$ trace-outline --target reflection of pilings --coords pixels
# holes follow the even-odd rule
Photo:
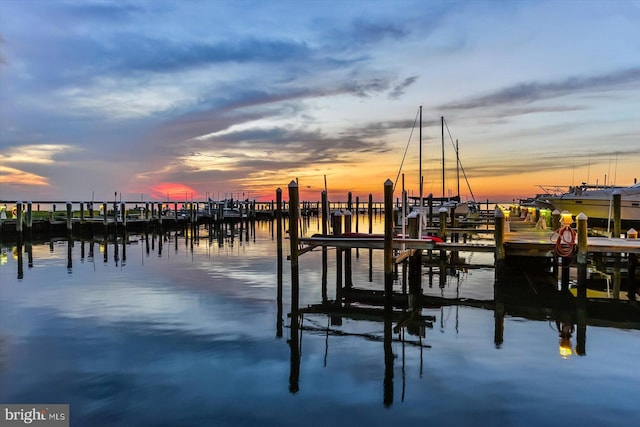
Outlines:
[[[392,344],[392,321],[390,315],[386,315],[384,321],[384,355],[385,365],[384,382],[383,386],[384,392],[383,401],[385,406],[387,407],[393,404],[394,394],[394,386],[393,382],[394,376],[394,358]]]
[[[277,310],[276,337],[282,337],[283,333],[283,309],[282,305],[283,291],[283,254],[282,241],[283,237],[282,228],[282,213],[281,209],[282,191],[280,187],[276,191],[277,208],[275,214],[277,233]]]
[[[71,238],[67,239],[67,268],[68,272],[71,272],[72,268],[72,253],[73,241]]]
[[[299,389],[300,359],[300,336],[299,323],[298,306],[292,306],[291,323],[291,336],[289,341],[290,349],[290,366],[289,389],[290,393],[297,393]]]
[[[18,239],[16,248],[17,254],[17,279],[20,279],[19,280],[23,279],[24,274],[23,267],[23,256],[22,252],[23,248],[21,239]]]
[[[29,240],[25,242],[25,249],[27,253],[28,263],[28,267],[31,268],[33,267],[33,247],[32,242]]]

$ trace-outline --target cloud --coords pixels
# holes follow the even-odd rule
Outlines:
[[[418,76],[412,76],[405,79],[401,82],[393,87],[392,91],[388,96],[393,99],[397,99],[401,97],[405,93],[406,89],[412,85],[418,80]]]
[[[0,165],[0,183],[8,185],[16,185],[39,186],[49,186],[49,183],[46,177],[35,174],[18,169]]]
[[[536,82],[524,83],[507,87],[482,96],[469,98],[469,99],[442,105],[441,109],[460,110],[491,107],[497,106],[525,104],[540,100],[587,92],[600,92],[630,88],[637,88],[640,84],[640,68],[631,68],[608,74],[584,77],[571,77],[555,82]]]
[[[76,149],[75,147],[63,144],[39,144],[35,145],[27,145],[7,148],[0,156],[3,163],[19,163],[42,164],[52,164],[56,163],[55,158],[61,154]]]

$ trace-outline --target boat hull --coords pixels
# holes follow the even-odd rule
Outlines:
[[[583,212],[589,219],[601,219],[606,220],[613,217],[613,202],[609,199],[567,198],[558,197],[560,198],[549,198],[548,201],[557,209],[561,211],[565,210],[569,212],[573,215],[577,215]],[[621,220],[626,221],[633,221],[640,222],[640,200],[623,200],[621,202]]]

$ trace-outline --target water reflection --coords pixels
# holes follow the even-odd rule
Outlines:
[[[637,322],[622,321],[625,301],[618,301],[619,317],[610,317],[610,309],[575,295],[559,294],[554,278],[520,278],[496,287],[492,269],[474,266],[454,270],[448,260],[443,269],[438,255],[431,266],[425,253],[419,283],[411,281],[418,268],[399,263],[395,276],[393,309],[389,314],[380,293],[383,274],[378,250],[352,258],[352,288],[335,290],[335,251],[311,251],[300,258],[300,306],[293,310],[287,250],[274,239],[278,224],[258,224],[255,236],[212,234],[203,229],[198,232],[144,233],[74,241],[63,239],[4,246],[0,272],[0,401],[13,402],[58,400],[72,403],[73,425],[298,425],[303,423],[339,425],[371,425],[424,422],[447,425],[532,423],[547,426],[551,418],[561,423],[621,424],[637,414],[634,400],[602,399],[602,395],[631,396],[640,384],[635,362],[640,346]],[[559,356],[560,330],[571,324],[573,356],[565,360]],[[569,384],[581,384],[567,396],[573,412],[567,414],[567,400],[556,398]],[[473,255],[476,263],[489,264],[482,256]]]

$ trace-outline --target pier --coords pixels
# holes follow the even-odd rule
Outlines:
[[[305,313],[325,313],[335,319],[346,316],[384,319],[390,316],[400,325],[414,325],[413,330],[422,331],[430,320],[422,315],[422,308],[458,304],[494,309],[496,314],[496,346],[503,341],[503,331],[500,326],[506,313],[537,318],[553,317],[559,307],[565,307],[579,323],[578,332],[589,324],[622,324],[640,329],[640,310],[635,299],[638,280],[636,276],[640,239],[598,236],[587,228],[587,219],[583,214],[576,216],[574,226],[556,212],[553,219],[559,227],[553,230],[537,227],[535,222],[516,217],[510,218],[509,212],[496,206],[489,221],[478,221],[472,226],[450,219],[446,209],[440,209],[434,226],[420,227],[424,223],[416,213],[400,221],[393,215],[399,208],[394,205],[391,181],[384,183],[385,195],[384,234],[351,232],[353,216],[348,209],[331,211],[321,207],[322,233],[302,237],[295,225],[299,220],[299,210],[290,204],[290,250],[292,295],[297,295],[300,284],[297,267],[299,257],[314,250],[323,250],[322,304],[298,308],[298,299],[292,300],[291,320]],[[437,297],[423,292],[425,280],[442,284],[448,271],[456,268],[469,269],[475,268],[494,268],[494,299],[490,301]],[[364,288],[353,282],[350,270],[352,250],[368,250],[371,263],[373,250],[383,251],[384,279],[378,289]],[[332,249],[336,258],[335,300],[327,299],[326,263],[327,249]],[[483,264],[466,263],[463,254],[485,253]],[[607,281],[607,294],[594,299],[596,291],[587,291],[595,285],[601,285],[604,277]],[[290,200],[297,201],[297,185],[293,181],[289,186]],[[585,337],[579,333],[579,341]]]

